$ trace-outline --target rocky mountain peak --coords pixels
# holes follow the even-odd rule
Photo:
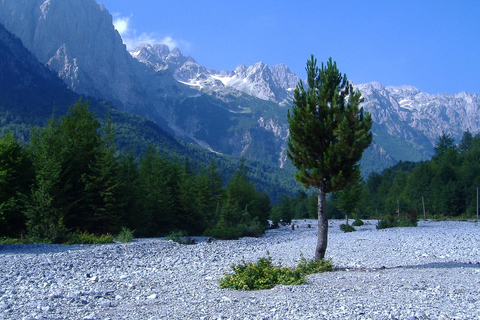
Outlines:
[[[129,110],[135,107],[146,103],[143,96],[143,90],[136,75],[140,65],[128,54],[120,36],[112,24],[112,17],[103,5],[99,4],[94,0],[1,0],[0,5],[0,20],[8,30],[20,38],[26,47],[38,58],[40,62],[49,66],[62,78],[69,88],[78,93],[114,101],[119,107]]]

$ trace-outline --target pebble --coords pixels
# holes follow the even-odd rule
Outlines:
[[[313,221],[299,221],[294,231],[286,227],[269,231],[261,238],[244,238],[234,241],[199,242],[195,245],[181,245],[161,239],[137,239],[127,244],[89,245],[0,245],[0,318],[11,319],[217,319],[450,319],[472,319],[480,316],[477,308],[480,265],[480,250],[471,250],[480,247],[480,224],[476,222],[420,221],[418,228],[375,229],[376,221],[370,221],[352,233],[344,233],[339,230],[340,221],[330,221],[327,256],[340,271],[309,276],[306,284],[298,286],[281,286],[268,290],[248,292],[220,289],[216,280],[230,270],[229,266],[244,261],[254,261],[269,254],[275,263],[294,267],[303,256],[307,258],[313,256],[316,242],[316,228],[307,228],[307,224],[316,225]]]

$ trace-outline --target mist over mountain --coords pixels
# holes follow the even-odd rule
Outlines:
[[[66,86],[77,93],[111,101],[117,108],[151,119],[177,137],[216,152],[249,158],[282,167],[288,164],[285,151],[288,132],[286,113],[293,99],[293,91],[300,78],[284,65],[268,66],[261,61],[251,66],[240,65],[232,71],[225,70],[219,71],[200,65],[191,56],[183,56],[180,51],[160,44],[143,44],[129,53],[112,23],[112,17],[105,7],[93,0],[1,0],[0,5],[0,23],[19,38],[41,63],[50,68],[63,80]],[[430,95],[410,86],[384,87],[377,82],[354,86],[362,92],[365,110],[372,114],[374,139],[372,145],[366,152],[361,164],[364,172],[377,171],[403,160],[417,161],[429,158],[433,153],[433,147],[437,138],[444,131],[458,140],[465,129],[477,134],[480,128],[479,112],[480,102],[477,95],[467,93]]]

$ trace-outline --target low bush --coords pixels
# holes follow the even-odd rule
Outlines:
[[[365,225],[364,224],[364,222],[360,219],[357,218],[357,220],[356,218],[352,224],[352,226],[356,227],[361,226]]]
[[[341,224],[340,226],[340,230],[346,233],[349,232],[353,232],[357,230],[351,225],[347,224]]]
[[[260,290],[273,288],[277,285],[297,285],[306,282],[305,276],[310,274],[328,271],[332,271],[333,267],[331,263],[323,260],[319,261],[309,260],[302,258],[297,268],[291,268],[274,265],[270,256],[260,258],[256,263],[242,261],[240,264],[230,266],[234,274],[228,273],[218,280],[220,288],[226,288],[238,290]]]
[[[396,227],[416,227],[417,225],[417,215],[416,210],[414,210],[404,215],[399,216],[397,215],[393,215],[389,214],[384,216],[379,222],[376,228],[379,229],[391,228]]]
[[[130,242],[133,240],[134,236],[133,237],[134,231],[131,230],[125,227],[122,228],[122,229],[115,239],[116,241],[124,243]]]
[[[180,244],[194,244],[194,240],[193,242],[186,236],[188,236],[187,232],[180,230],[182,231],[178,231],[170,233],[166,238],[166,240],[170,240],[176,242]]]
[[[77,231],[75,232],[67,235],[67,240],[63,243],[66,244],[100,244],[113,243],[114,239],[114,237],[110,234],[108,234],[97,236],[94,234],[89,233],[86,231]]]
[[[301,260],[298,264],[297,268],[302,274],[307,275],[332,271],[334,270],[333,266],[331,262],[332,261],[324,260],[325,259],[320,260],[306,259],[302,256]]]
[[[16,238],[4,237],[0,237],[0,245],[19,244],[28,244],[33,243],[32,239],[28,238]]]

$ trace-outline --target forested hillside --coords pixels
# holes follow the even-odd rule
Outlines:
[[[386,169],[381,173],[373,173],[366,179],[360,182],[356,193],[351,196],[359,199],[354,211],[353,217],[366,218],[380,218],[390,215],[416,216],[420,219],[425,217],[423,209],[425,205],[425,215],[428,219],[435,218],[439,219],[456,217],[473,218],[477,217],[477,190],[480,186],[480,134],[473,135],[467,130],[457,145],[451,136],[445,133],[436,140],[435,153],[431,160],[420,162],[400,162],[396,165]],[[285,220],[307,218],[315,218],[316,210],[316,193],[309,196],[301,190],[296,197],[285,197],[273,208],[273,217],[277,220],[281,219]],[[344,218],[346,213],[339,208],[339,194],[334,193],[329,196],[327,214],[332,218]]]
[[[134,152],[120,152],[117,146],[113,123],[108,114],[103,124],[89,109],[89,104],[79,101],[61,118],[50,117],[45,127],[34,127],[29,144],[21,144],[14,136],[13,132],[6,133],[0,139],[0,236],[17,237],[24,235],[36,240],[56,243],[68,241],[70,234],[77,232],[85,232],[99,235],[118,233],[123,226],[134,231],[136,236],[161,236],[176,230],[198,235],[203,233],[220,238],[236,238],[247,235],[257,236],[263,233],[269,217],[271,206],[268,194],[258,191],[247,177],[248,169],[242,159],[225,186],[215,159],[207,165],[193,165],[187,157],[181,159],[177,155],[150,145],[142,156],[137,157]]]

